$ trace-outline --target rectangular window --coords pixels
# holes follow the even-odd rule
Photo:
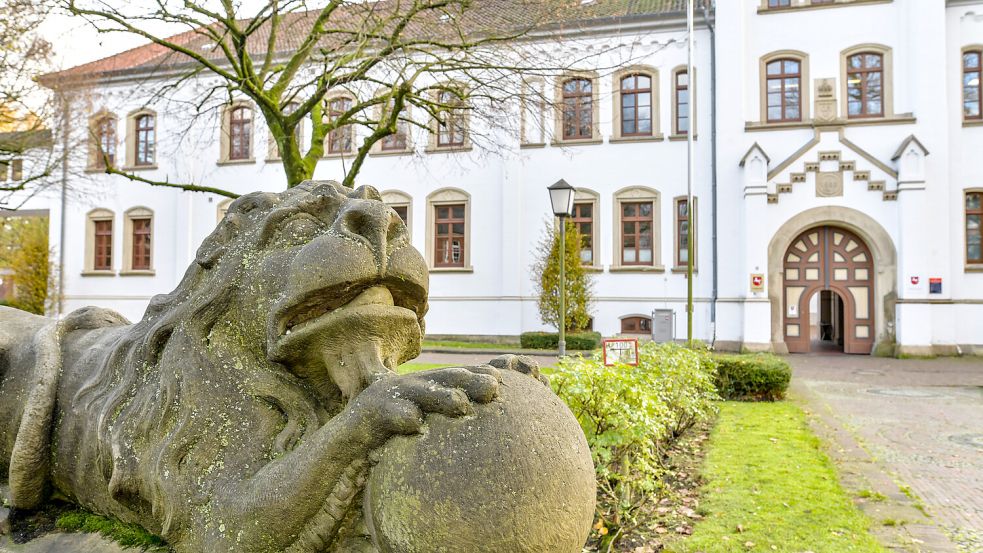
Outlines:
[[[591,80],[584,78],[567,79],[562,86],[562,120],[563,138],[567,140],[574,140],[589,139],[593,137],[593,84]]]
[[[768,0],[768,8],[785,7],[790,7],[790,0]]]
[[[801,75],[801,64],[799,60],[793,59],[778,59],[767,63],[766,70],[767,120],[773,122],[801,121],[801,102],[800,97]]]
[[[981,65],[983,65],[983,51],[968,51],[963,54],[963,100],[964,118],[968,120],[979,120],[983,119],[983,96],[981,96]]]
[[[652,78],[646,74],[634,74],[623,77],[620,81],[621,93],[621,136],[647,136],[652,134]]]
[[[691,222],[690,211],[688,207],[688,202],[686,198],[676,200],[676,267],[682,267],[688,265],[688,252],[690,236]]]
[[[11,163],[11,181],[19,181],[23,179],[23,159],[14,159]]]
[[[397,129],[396,133],[382,138],[381,143],[381,150],[386,152],[395,151],[403,151],[407,149],[407,135],[408,133],[407,124],[401,121],[397,123]]]
[[[353,127],[348,124],[337,127],[329,132],[328,141],[328,154],[334,154],[347,153],[352,150],[353,136]],[[352,107],[352,100],[346,97],[334,98],[329,103],[329,120],[333,122],[337,121],[349,111]]]
[[[445,109],[443,121],[437,121],[437,147],[459,147],[465,145],[466,125],[462,99],[456,94],[450,91],[442,91],[438,96],[438,102],[441,108]]]
[[[675,123],[676,129],[676,134],[687,134],[690,128],[689,113],[689,104],[690,100],[689,89],[689,78],[686,71],[680,71],[675,74],[674,81],[674,100],[676,108],[676,119]]]
[[[112,228],[114,223],[110,220],[98,220],[93,222],[95,231],[93,270],[112,270],[112,241],[113,236]]]
[[[437,205],[433,207],[435,211],[435,251],[434,266],[439,267],[465,267],[465,204],[450,204],[448,205]]]
[[[153,115],[145,114],[137,117],[135,123],[136,136],[135,153],[135,164],[138,166],[147,166],[155,164],[155,119]]]
[[[983,231],[983,196],[983,192],[970,192],[966,194],[965,206],[966,218],[966,262],[969,264],[983,264]]]
[[[239,106],[233,109],[230,114],[230,122],[229,135],[230,141],[229,160],[246,160],[251,159],[252,154],[251,150],[252,142],[252,110],[246,107]]]
[[[626,334],[651,334],[651,319],[644,317],[627,317],[621,320],[621,333]]]
[[[408,205],[393,205],[392,208],[397,214],[403,222],[404,224],[408,224]]]
[[[653,261],[653,202],[621,202],[622,242],[622,265],[651,265]]]
[[[132,251],[132,270],[151,270],[151,218],[134,218],[132,221],[133,234]]]
[[[883,94],[884,90],[883,75],[883,55],[876,53],[866,52],[849,56],[847,63],[847,99],[848,117],[853,118],[876,117],[883,116]]]
[[[590,266],[594,265],[593,240],[593,202],[575,202],[573,214],[571,221],[580,234],[581,240],[580,257],[582,264]]]

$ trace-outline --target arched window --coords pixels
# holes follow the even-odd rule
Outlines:
[[[329,132],[328,139],[328,154],[343,154],[351,152],[353,144],[353,127],[349,124],[345,124],[335,128]],[[348,111],[352,109],[353,102],[350,97],[340,96],[329,100],[328,105],[328,118],[331,123],[339,121]]]
[[[459,93],[449,90],[443,90],[438,93],[436,98],[439,109],[443,110],[443,121],[437,120],[437,147],[460,147],[465,145],[467,128],[464,109],[465,105]]]
[[[394,210],[406,226],[408,232],[411,231],[412,223],[412,198],[407,194],[403,192],[394,190],[389,190],[381,193],[382,198],[385,203]]]
[[[802,65],[800,59],[782,58],[767,62],[766,69],[767,122],[786,122],[802,120],[802,97],[801,93],[802,77]]]
[[[689,105],[691,100],[690,85],[690,79],[686,68],[679,68],[673,74],[673,94],[674,128],[673,130],[675,135],[686,135],[689,131],[691,124],[689,117]]]
[[[231,109],[229,115],[229,128],[228,132],[229,140],[229,160],[247,160],[252,159],[252,109],[246,106],[236,106]]]
[[[461,189],[447,188],[433,192],[427,199],[427,257],[432,269],[438,271],[470,271],[470,196]]]
[[[600,220],[599,203],[599,195],[591,190],[583,189],[577,189],[575,193],[574,212],[571,221],[577,229],[581,236],[580,260],[583,265],[593,267],[599,267],[598,241]]]
[[[661,219],[660,214],[660,196],[658,191],[644,187],[632,187],[616,192],[614,196],[614,257],[612,265],[612,271],[641,271],[664,270],[660,262]]]
[[[591,80],[586,78],[572,78],[564,81],[562,85],[562,135],[564,140],[593,139],[593,84]]]
[[[621,334],[639,334],[646,335],[651,334],[651,318],[642,316],[629,316],[621,319]]]
[[[83,274],[102,275],[113,274],[114,244],[114,212],[101,208],[90,211],[86,216],[85,257]]]
[[[965,120],[983,120],[983,95],[981,95],[981,68],[983,68],[983,48],[964,51],[962,58],[963,74],[963,115]]]
[[[620,78],[620,92],[621,125],[620,132],[621,136],[648,136],[652,134],[653,108],[652,78],[649,74],[634,73]]]
[[[103,115],[94,120],[92,127],[92,137],[93,143],[91,161],[91,167],[102,169],[108,166],[116,166],[117,132],[116,130],[117,120],[113,115]]]
[[[983,265],[983,190],[966,191],[965,198],[965,221],[966,243],[966,261],[967,265]]]
[[[136,207],[127,211],[124,218],[123,269],[121,274],[146,274],[153,270],[152,257],[153,213],[150,209],[143,207]]]
[[[847,57],[847,113],[849,118],[879,117],[884,115],[884,59],[882,54],[877,52],[860,52]]]
[[[155,117],[153,114],[146,113],[135,116],[135,125],[134,166],[147,166],[154,165],[156,160],[156,138]]]

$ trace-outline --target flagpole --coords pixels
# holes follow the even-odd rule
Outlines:
[[[695,170],[695,93],[695,81],[693,55],[695,47],[694,24],[694,0],[687,0],[687,92],[688,96],[687,109],[687,158],[688,162],[687,173],[687,289],[687,343],[692,346],[693,338],[693,316],[694,312],[693,295],[693,283],[695,227],[696,212],[693,202],[693,181]]]

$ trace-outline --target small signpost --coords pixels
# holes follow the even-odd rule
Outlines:
[[[638,340],[633,339],[612,339],[604,340],[602,344],[604,366],[611,366],[620,363],[634,366],[638,366]]]

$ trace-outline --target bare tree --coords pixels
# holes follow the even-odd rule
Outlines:
[[[48,185],[59,167],[59,161],[51,148],[51,133],[44,125],[57,113],[50,93],[38,85],[36,77],[50,69],[51,45],[38,34],[38,27],[52,8],[50,2],[34,0],[0,0],[0,194],[7,195],[32,188],[39,189]]]
[[[68,12],[87,19],[99,32],[122,32],[141,36],[163,52],[142,69],[155,79],[155,97],[172,97],[183,85],[207,83],[205,92],[196,95],[193,110],[197,116],[235,99],[249,99],[263,116],[282,161],[288,187],[310,178],[331,140],[353,140],[352,128],[362,128],[343,182],[351,187],[368,154],[380,140],[396,140],[411,128],[423,128],[429,133],[469,133],[469,141],[479,132],[496,133],[502,125],[502,106],[520,92],[523,77],[552,75],[600,54],[597,50],[578,59],[554,45],[544,45],[540,30],[581,10],[581,2],[567,0],[381,0],[375,2],[331,0],[314,3],[303,0],[269,0],[249,12],[234,0],[195,2],[172,0],[128,3],[103,0],[58,0]],[[103,171],[148,184],[236,196],[226,190],[196,184],[154,180],[122,169],[104,155]],[[48,76],[48,85],[57,88],[97,84],[91,75],[69,72]],[[165,24],[187,29],[171,37],[150,31],[150,27]],[[477,117],[483,108],[491,115],[483,127],[460,125],[460,121]],[[348,102],[329,102],[337,91],[346,91]],[[174,75],[166,86],[159,85],[159,75]],[[297,132],[309,120],[310,137]]]

